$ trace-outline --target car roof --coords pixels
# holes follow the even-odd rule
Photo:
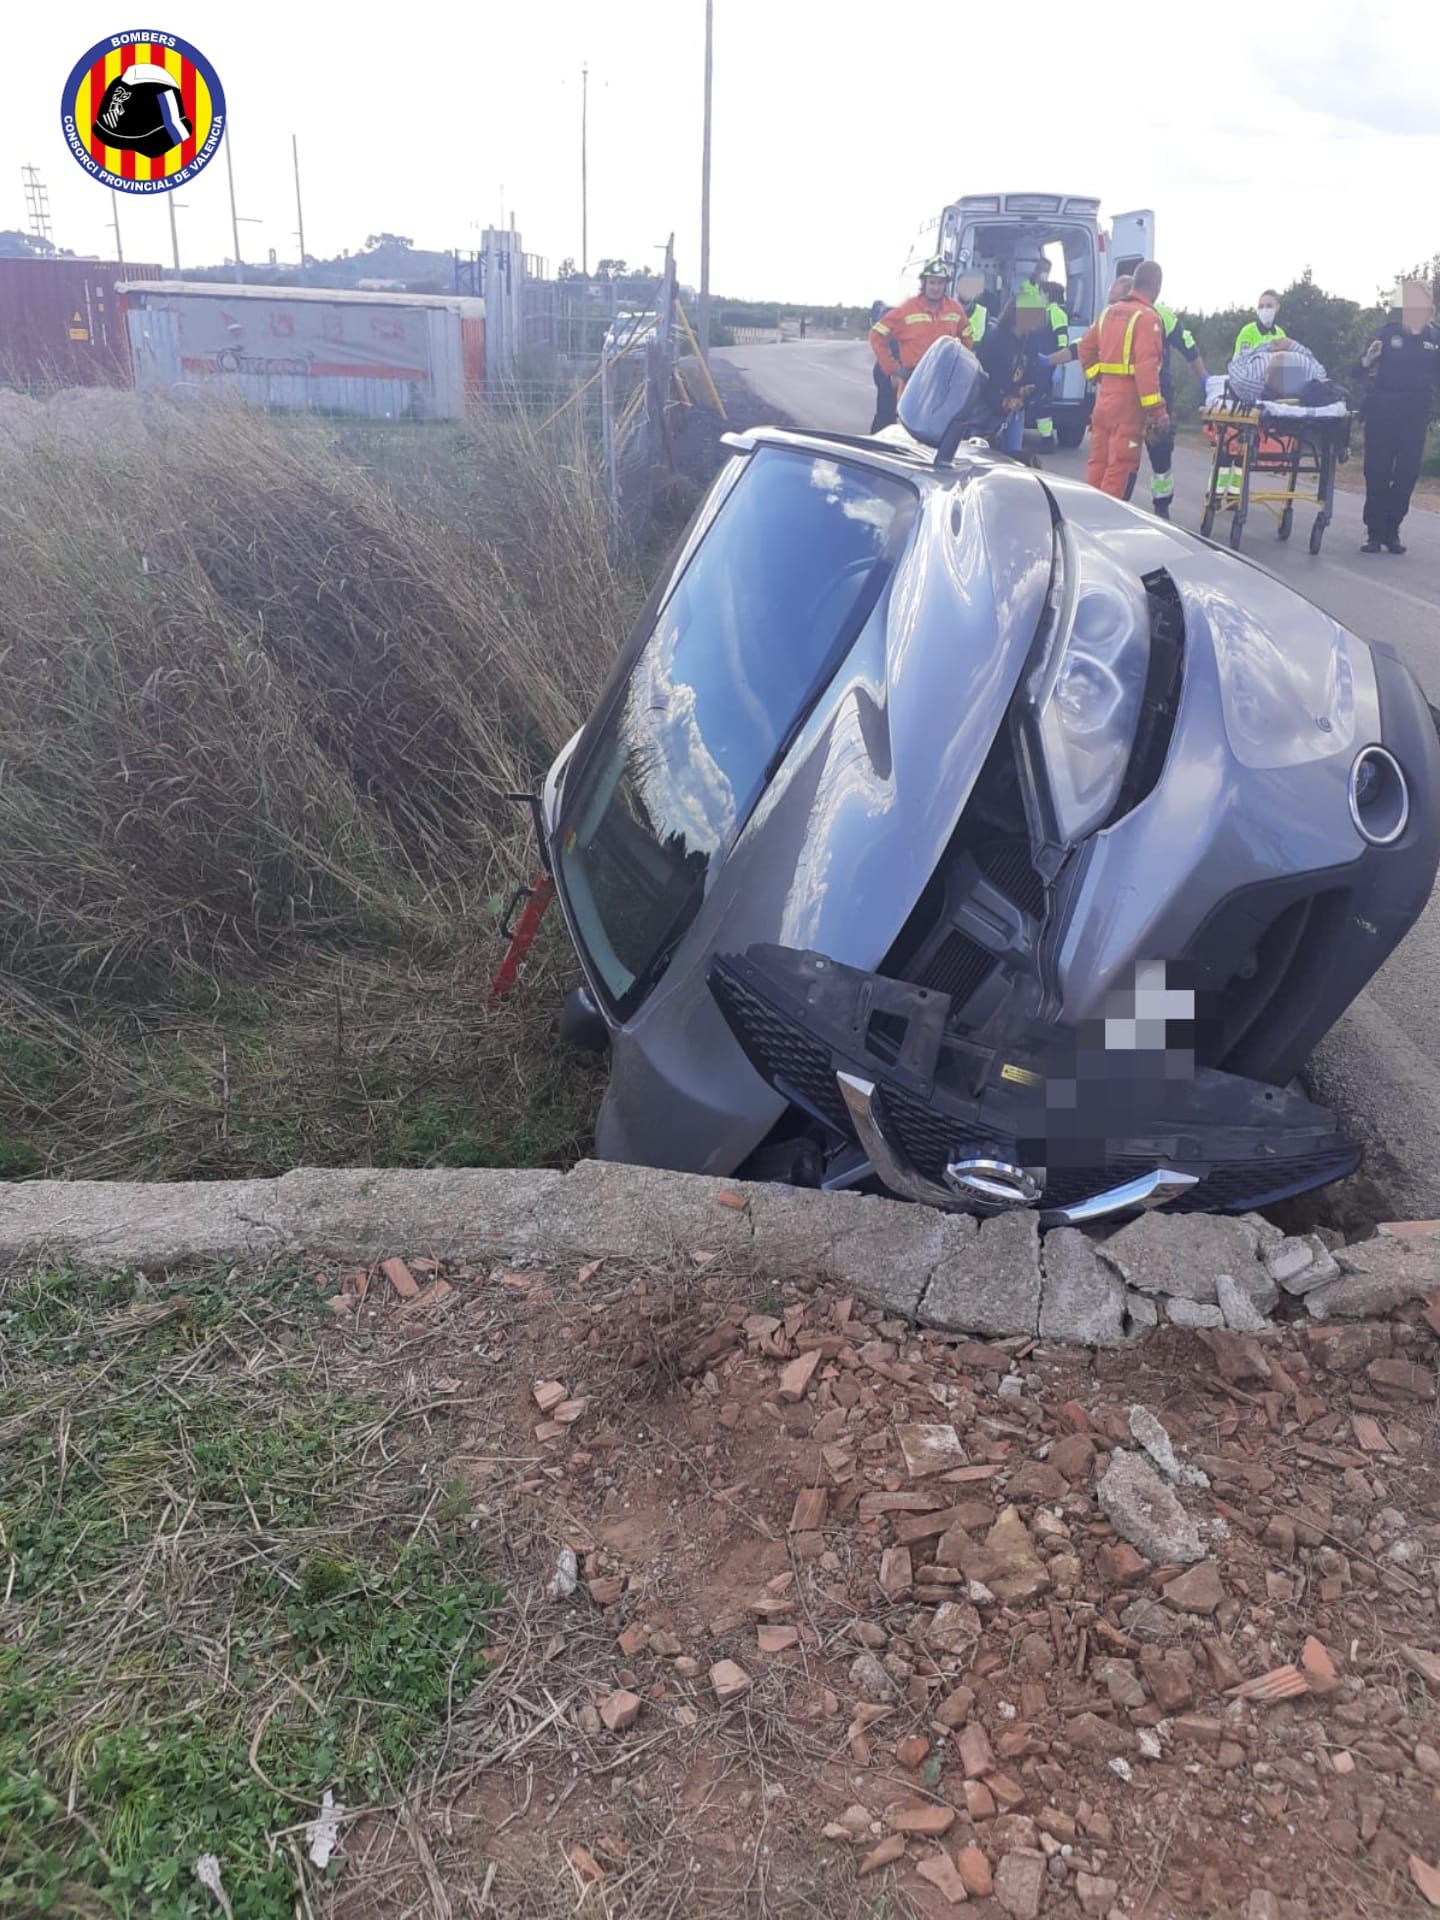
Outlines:
[[[934,450],[913,438],[901,427],[890,427],[879,435],[851,435],[811,429],[806,430],[761,426],[724,434],[723,444],[736,452],[747,453],[764,444],[797,450],[832,454],[843,451],[847,458],[859,459],[878,468],[947,486],[981,466],[997,464],[999,459],[983,444],[964,443],[958,451],[962,463],[936,466]]]

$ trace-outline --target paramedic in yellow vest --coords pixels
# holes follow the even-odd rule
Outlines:
[[[1041,287],[1046,307],[1046,325],[1050,338],[1049,344],[1042,349],[1047,355],[1068,345],[1070,316],[1063,303],[1063,290],[1056,282],[1046,280]],[[1053,436],[1054,424],[1050,413],[1042,409],[1036,423],[1037,434],[1048,440]]]
[[[1231,358],[1235,359],[1243,350],[1289,337],[1278,323],[1279,295],[1274,289],[1265,289],[1260,296],[1255,309],[1255,317],[1237,332]],[[1238,495],[1242,489],[1242,474],[1239,465],[1222,464],[1218,469],[1215,486],[1217,494],[1232,493]],[[1237,435],[1226,435],[1225,450],[1229,452],[1233,442],[1238,452]]]

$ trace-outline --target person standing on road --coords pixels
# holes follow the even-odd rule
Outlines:
[[[1136,268],[1129,291],[1110,302],[1077,345],[1050,356],[1052,364],[1062,364],[1071,357],[1079,358],[1088,379],[1098,381],[1098,391],[1091,419],[1091,447],[1086,476],[1088,483],[1117,498],[1124,498],[1138,471],[1141,448],[1147,437],[1168,434],[1171,422],[1160,388],[1164,348],[1163,326],[1155,307],[1164,276],[1158,263],[1147,259]]]
[[[1363,401],[1366,540],[1361,552],[1404,554],[1400,533],[1423,456],[1426,435],[1436,394],[1440,392],[1440,331],[1434,323],[1434,304],[1430,287],[1421,281],[1406,281],[1402,289],[1399,315],[1385,322],[1369,342],[1355,370],[1367,382]]]
[[[942,257],[930,259],[922,269],[918,294],[883,313],[872,325],[869,338],[876,363],[877,408],[871,429],[874,433],[893,423],[897,416],[898,399],[908,378],[934,340],[943,336],[958,338],[967,349],[973,345],[966,307],[949,296],[950,266]]]
[[[1163,519],[1170,519],[1174,491],[1173,460],[1175,440],[1173,420],[1174,369],[1173,356],[1177,354],[1195,368],[1203,398],[1207,370],[1193,332],[1181,324],[1173,311],[1157,300],[1156,309],[1164,329],[1164,349],[1160,381],[1164,410],[1169,417],[1164,432],[1156,432],[1147,438],[1146,448],[1150,471],[1150,488],[1154,512]]]
[[[1035,376],[1034,356],[1027,341],[1018,331],[1016,322],[1017,302],[1009,300],[996,318],[988,323],[975,352],[990,381],[990,393],[997,404],[999,417],[990,440],[999,451],[1017,455],[1022,451],[1026,401],[1033,391]]]
[[[1048,337],[1040,349],[1052,368],[1058,363],[1053,356],[1068,344],[1070,317],[1064,304],[1063,289],[1055,281],[1045,281],[1040,288],[1045,300],[1045,324]],[[1050,441],[1054,432],[1053,416],[1046,399],[1036,401],[1037,410],[1036,431],[1043,440]],[[1040,387],[1042,395],[1050,395],[1053,385],[1053,374],[1051,384]]]

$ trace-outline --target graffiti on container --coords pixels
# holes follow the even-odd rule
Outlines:
[[[267,356],[246,354],[235,348],[219,348],[214,357],[213,370],[218,373],[255,374],[270,376],[296,376],[308,378],[311,370],[309,360],[304,357]]]

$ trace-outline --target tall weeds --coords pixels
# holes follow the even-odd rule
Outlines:
[[[443,1111],[463,1114],[467,1074],[484,1055],[494,1142],[457,1150],[438,1123],[436,1152],[502,1153],[506,1115],[521,1127],[536,1054],[514,1008],[488,1020],[477,988],[493,955],[497,899],[534,869],[528,825],[503,796],[534,785],[551,753],[583,720],[639,592],[607,559],[603,498],[581,449],[540,443],[523,420],[457,430],[334,429],[228,409],[180,408],[108,393],[0,406],[0,1170],[185,1171],[265,1170],[292,1157],[405,1157],[356,1075],[366,1047],[368,994],[380,998],[395,1122],[443,1085]],[[329,1093],[290,1084],[288,1026],[309,1034],[321,1022]],[[424,1064],[441,1032],[462,1059]],[[273,1148],[241,1146],[248,1113]],[[415,1031],[394,1017],[408,997],[416,1007]]]

